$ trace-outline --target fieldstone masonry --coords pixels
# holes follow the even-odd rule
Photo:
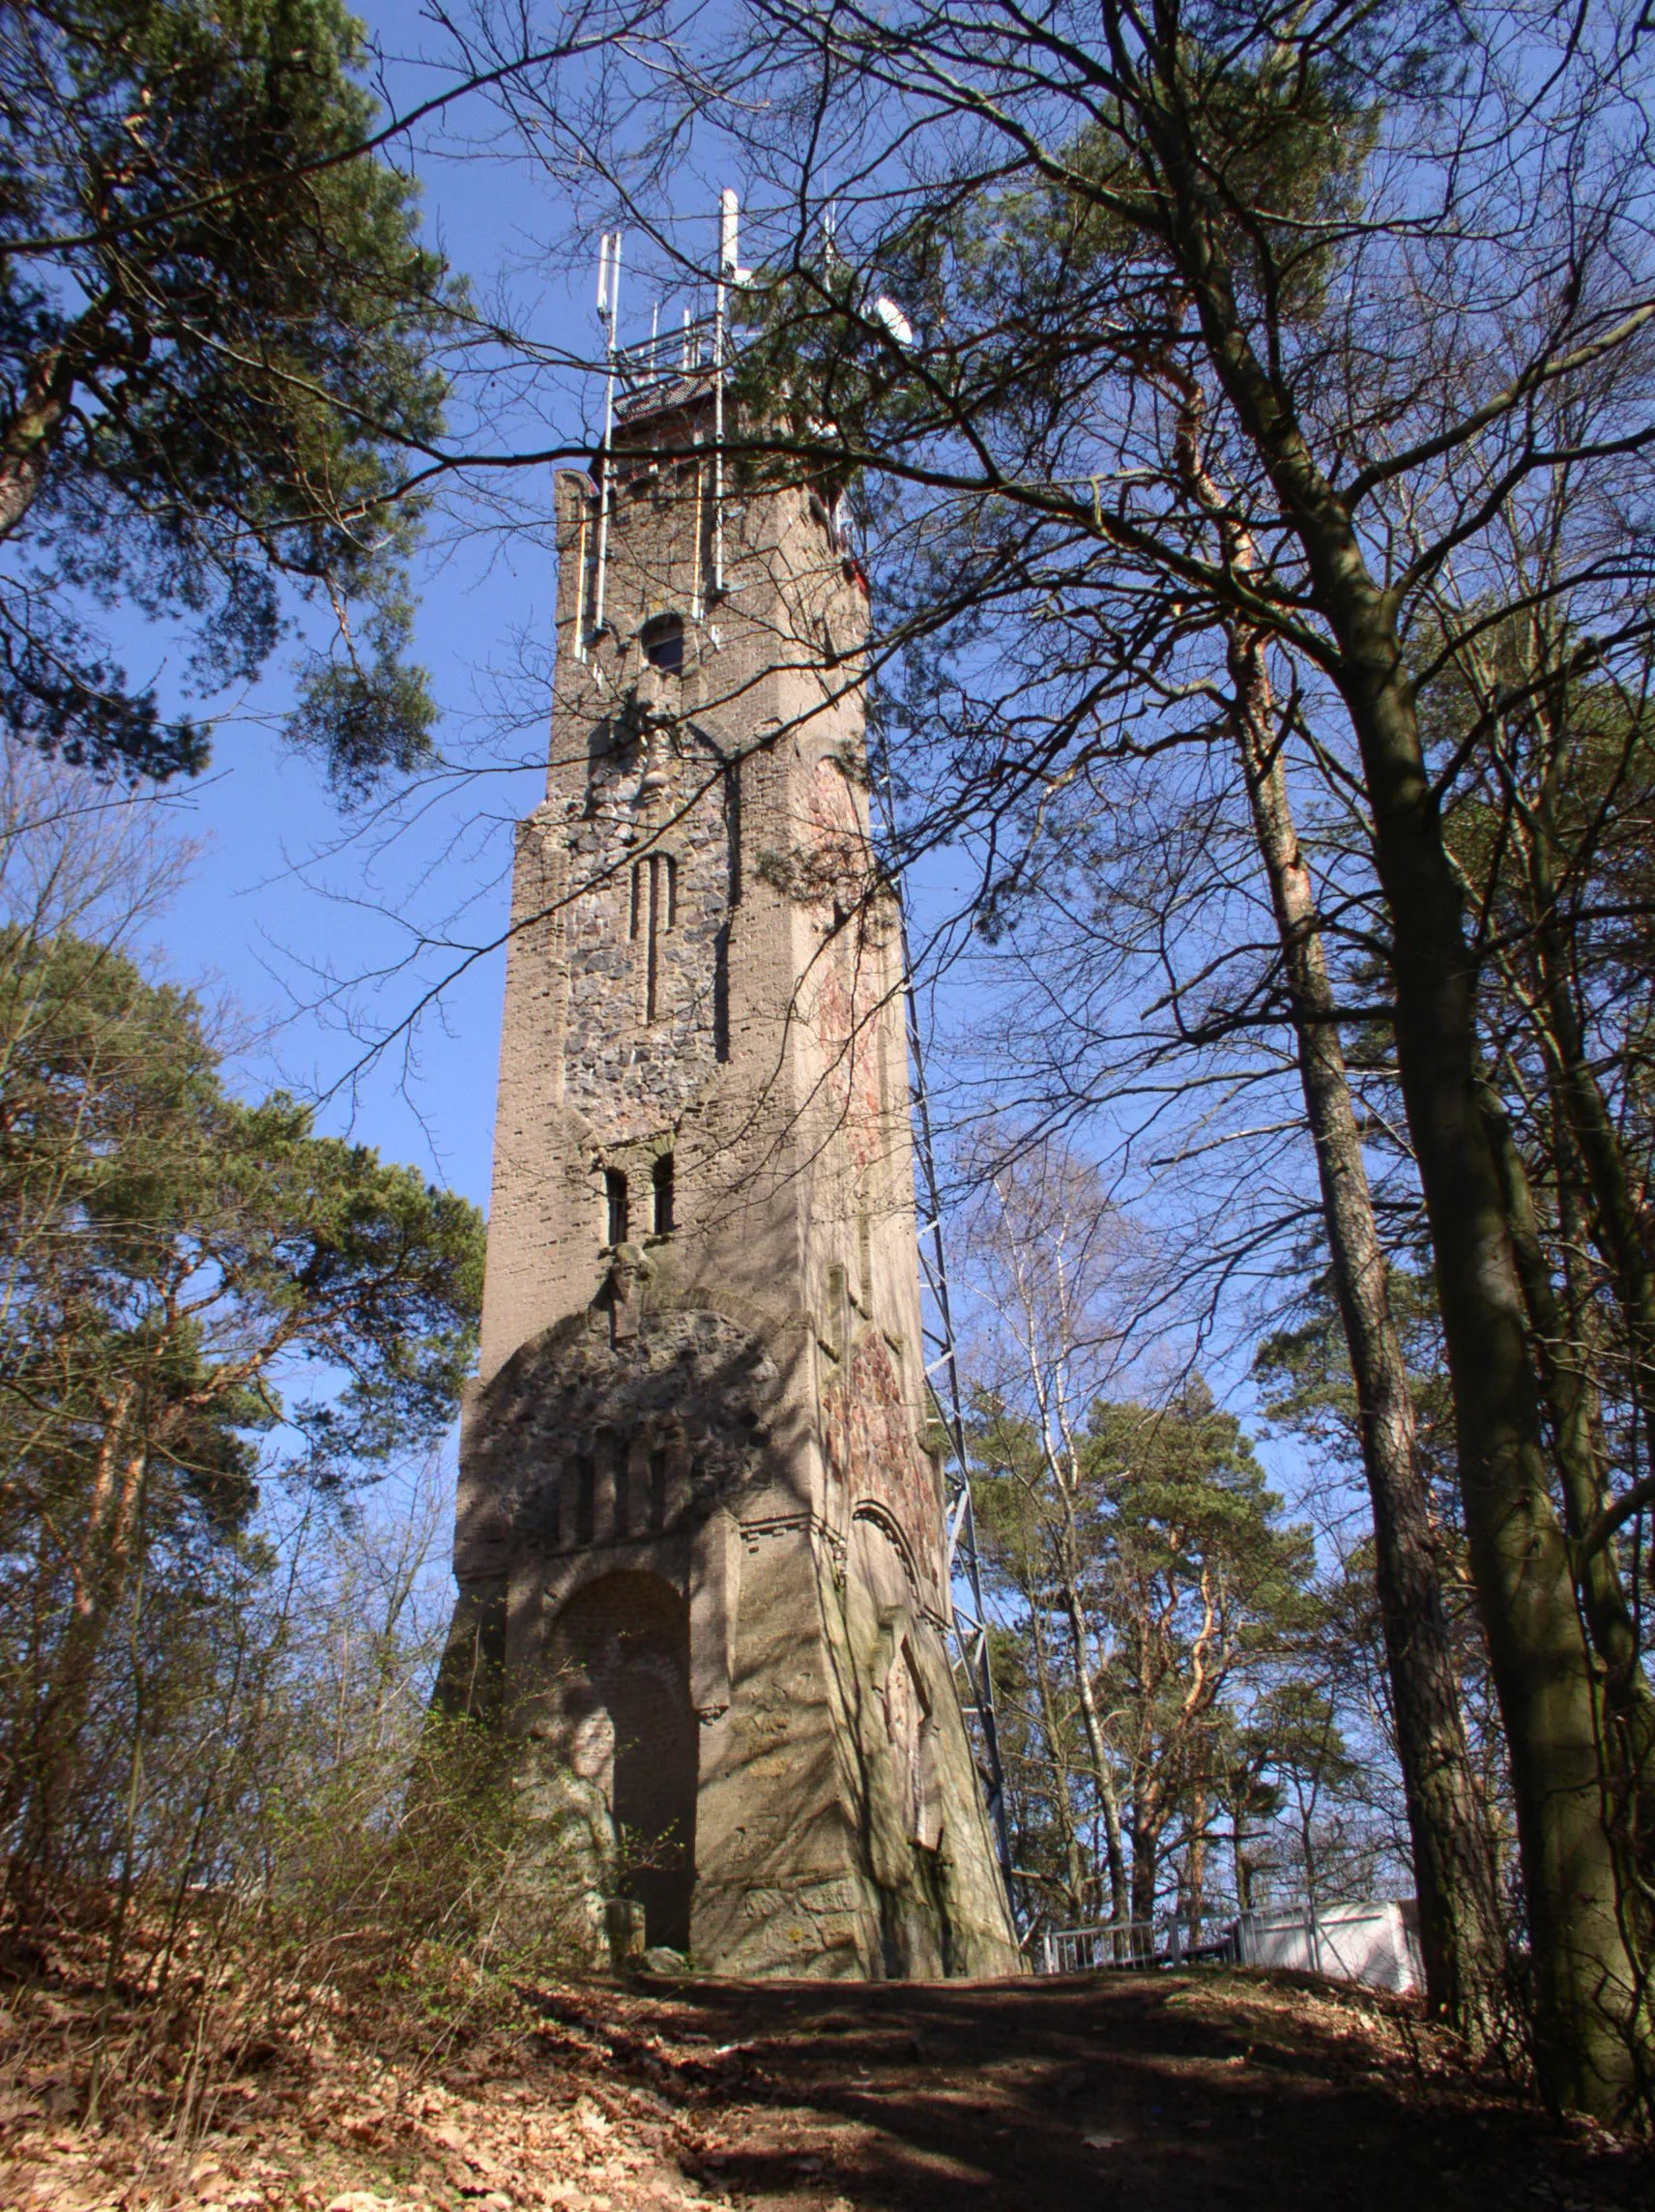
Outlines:
[[[714,594],[711,393],[691,380],[625,418],[618,434],[601,630],[594,628],[600,506],[587,477],[561,478],[559,638],[546,800],[518,830],[480,1366],[464,1422],[455,1556],[460,1596],[444,1679],[450,1699],[492,1697],[524,1742],[526,1803],[548,1799],[559,1835],[596,1834],[584,1875],[593,1930],[641,1906],[646,1936],[722,1973],[871,1977],[1016,1970],[1018,1956],[944,1641],[947,1604],[941,1473],[926,1428],[897,921],[871,862],[860,684],[866,592],[823,502],[804,487],[731,493],[723,502],[724,591]]]

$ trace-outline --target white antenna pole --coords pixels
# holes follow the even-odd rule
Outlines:
[[[603,432],[599,454],[599,491],[600,505],[593,626],[595,635],[602,629],[605,617],[606,569],[613,480],[611,452],[616,377],[618,311],[622,232],[604,234],[600,255],[598,304],[600,311],[607,306],[606,354],[606,379]]]
[[[719,597],[724,590],[724,521],[723,468],[726,286],[738,268],[739,198],[734,189],[724,189],[720,202],[720,253],[714,303],[713,361],[714,380],[714,417],[712,554],[711,595]]]
[[[681,367],[686,374],[690,367],[690,308],[686,306],[682,310],[682,335]]]
[[[733,278],[739,267],[739,198],[734,189],[724,189],[720,201],[720,276]]]

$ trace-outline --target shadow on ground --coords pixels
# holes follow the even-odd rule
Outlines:
[[[1556,2128],[1497,2077],[1470,2077],[1403,2005],[1284,1978],[1228,1972],[984,1985],[646,1984],[624,1996],[549,1998],[546,2009],[607,2042],[612,2064],[664,2093],[679,2111],[678,2163],[709,2194],[762,2212],[914,2208],[914,2212],[1112,2212],[1212,2206],[1292,2212],[1301,2207],[1435,2207],[1446,2190],[1456,2212],[1655,2205],[1655,2162],[1590,2130]]]

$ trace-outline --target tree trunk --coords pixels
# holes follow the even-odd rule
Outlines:
[[[1529,874],[1536,916],[1535,951],[1545,1011],[1542,1039],[1552,1069],[1553,1087],[1584,1171],[1595,1241],[1610,1268],[1631,1351],[1634,1387],[1647,1417],[1655,1383],[1655,1272],[1645,1237],[1645,1225],[1617,1128],[1591,1063],[1575,1002],[1572,969],[1557,910],[1548,830],[1538,824],[1530,841]]]
[[[0,426],[0,543],[9,538],[27,513],[40,490],[47,465],[67,417],[80,372],[83,346],[103,329],[103,313],[101,308],[84,313],[72,328],[73,343],[66,342],[42,355],[32,366],[22,394],[12,414]]]
[[[1149,1805],[1140,1795],[1134,1802],[1131,1910],[1132,1921],[1153,1925],[1160,1852],[1161,1820]]]
[[[1071,1916],[1076,1922],[1086,1917],[1086,1880],[1079,1839],[1076,1833],[1069,1794],[1069,1767],[1062,1728],[1053,1685],[1040,1609],[1031,1586],[1032,1578],[1026,1578],[1022,1593],[1026,1602],[1034,1662],[1035,1683],[1040,1704],[1040,1728],[1054,1780],[1051,1797],[1063,1854]]]
[[[11,1866],[15,1877],[24,1885],[47,1864],[74,1776],[97,1668],[110,1621],[127,1590],[141,1486],[148,1462],[148,1444],[131,1440],[126,1425],[135,1392],[125,1385],[99,1447],[88,1513],[75,1562],[70,1613],[55,1654],[51,1677],[36,1712],[30,1755],[14,1771],[6,1812],[22,1812],[21,1835]]]
[[[1297,844],[1280,755],[1254,711],[1263,678],[1262,642],[1235,640],[1231,655],[1240,704],[1238,730],[1259,847],[1265,863],[1293,1011],[1302,1091],[1315,1149],[1337,1297],[1355,1387],[1364,1467],[1373,1511],[1376,1574],[1418,1892],[1421,1940],[1431,2006],[1475,2043],[1488,2035],[1504,1956],[1491,1842],[1472,1773],[1416,1441],[1406,1359],[1389,1309],[1385,1259],[1377,1229],[1309,874]]]
[[[1499,1182],[1476,1103],[1475,960],[1466,938],[1460,885],[1446,855],[1390,603],[1362,568],[1353,536],[1321,516],[1302,527],[1346,648],[1341,679],[1364,759],[1376,832],[1376,858],[1391,918],[1399,1074],[1429,1216],[1454,1395],[1462,1493],[1469,1553],[1507,1735],[1534,1955],[1537,2052],[1548,2091],[1561,2104],[1602,2113],[1618,2112],[1635,2090],[1634,2036],[1644,2033],[1620,1924],[1616,1866],[1602,1814],[1598,1703],[1592,1667],[1578,1616],[1567,1543],[1553,1505],[1523,1301]]]
[[[1205,1779],[1198,1776],[1192,1790],[1190,1813],[1190,1837],[1187,1872],[1188,1941],[1192,1947],[1200,1942],[1204,1911],[1205,1866],[1206,1844],[1205,1825],[1207,1814],[1207,1796]]]
[[[1517,1263],[1534,1335],[1541,1384],[1548,1403],[1570,1540],[1578,1549],[1602,1509],[1605,1486],[1592,1427],[1587,1353],[1560,1307],[1539,1232],[1528,1178],[1502,1105],[1490,1088],[1482,1102],[1505,1193]],[[1577,1561],[1581,1604],[1593,1648],[1601,1661],[1609,1744],[1617,1752],[1610,1781],[1619,1816],[1615,1825],[1630,1867],[1641,1858],[1645,1874],[1655,1839],[1655,1696],[1642,1670],[1637,1627],[1615,1560],[1607,1545],[1580,1552]],[[1647,1941],[1648,1910],[1639,1915]]]
[[[1205,187],[1177,122],[1158,114],[1154,123],[1167,176],[1169,241],[1189,285],[1209,357],[1306,557],[1312,594],[1339,650],[1334,671],[1360,749],[1379,879],[1391,925],[1398,1072],[1428,1214],[1455,1402],[1460,1475],[1469,1553],[1506,1731],[1533,1950],[1537,2060],[1546,2093],[1559,2105],[1611,2116],[1635,2097],[1650,2042],[1649,2014],[1620,1930],[1616,1859],[1603,1817],[1596,1681],[1576,1607],[1568,1546],[1552,1502],[1523,1301],[1497,1175],[1479,1109],[1474,957],[1421,742],[1394,598],[1371,574],[1348,512],[1314,462],[1286,394],[1251,350],[1220,256]]]
[[[1491,1839],[1473,1776],[1431,1528],[1428,1494],[1417,1464],[1415,1425],[1406,1359],[1389,1309],[1385,1256],[1379,1237],[1310,873],[1299,847],[1276,732],[1265,639],[1249,625],[1227,625],[1229,668],[1234,687],[1233,725],[1275,918],[1292,1010],[1303,1097],[1315,1150],[1336,1292],[1356,1395],[1363,1463],[1373,1512],[1377,1584],[1412,1850],[1429,2004],[1475,2046],[1491,2034],[1504,1950]],[[1229,520],[1201,455],[1198,394],[1187,390],[1178,442],[1181,473],[1203,507],[1220,520],[1230,560],[1245,573],[1257,567],[1251,538]]]
[[[1531,1008],[1550,1077],[1554,1116],[1568,1131],[1585,1178],[1593,1243],[1607,1265],[1628,1341],[1631,1388],[1644,1438],[1655,1438],[1655,1269],[1646,1241],[1643,1214],[1620,1132],[1590,1060],[1585,1033],[1576,1004],[1574,960],[1557,906],[1551,804],[1547,798],[1529,823],[1528,872],[1540,1002]],[[1588,1543],[1591,1522],[1570,1531],[1578,1548]],[[1608,1530],[1590,1534],[1591,1548],[1608,1544]],[[1634,1484],[1644,1489],[1649,1481],[1633,1468]],[[1607,1511],[1608,1498],[1600,1495],[1599,1512]],[[1611,1562],[1608,1571],[1618,1585],[1618,1572]]]
[[[1118,1798],[1109,1766],[1102,1726],[1090,1675],[1084,1618],[1072,1578],[1064,1574],[1060,1595],[1072,1641],[1078,1694],[1095,1785],[1104,1815],[1112,1919],[1123,1924],[1131,1915]]]

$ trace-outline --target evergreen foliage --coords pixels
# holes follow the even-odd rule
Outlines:
[[[973,1425],[978,1535],[1003,1623],[994,1648],[1023,1872],[1041,1909],[1070,1920],[1112,1915],[1106,1798],[1113,1796],[1131,1863],[1126,1888],[1132,1920],[1147,1924],[1170,1906],[1197,1922],[1222,1899],[1249,1903],[1244,1839],[1280,1807],[1284,1775],[1314,1764],[1331,1798],[1354,1777],[1342,1734],[1317,1685],[1321,1605],[1309,1531],[1287,1522],[1238,1422],[1196,1384],[1168,1406],[1095,1401],[1078,1436],[1073,1480],[1059,1471],[1034,1424],[1006,1406],[979,1397]],[[1083,1725],[1081,1666],[1105,1725],[1106,1769],[1097,1773]],[[1288,1858],[1275,1868],[1281,1888],[1297,1896],[1305,1874]],[[1371,1857],[1329,1872],[1334,1884],[1372,1876]],[[1235,1855],[1231,1869],[1214,1868],[1210,1848],[1226,1831]],[[1314,1704],[1324,1718],[1318,1737],[1301,1723]],[[1295,1725],[1276,1726],[1291,1706]]]
[[[256,676],[283,635],[289,587],[331,611],[335,638],[307,667],[287,727],[350,790],[425,755],[434,712],[421,676],[404,658],[411,622],[406,572],[421,509],[401,489],[441,426],[445,383],[439,352],[463,303],[440,257],[419,242],[416,188],[370,147],[377,108],[362,81],[362,30],[334,0],[50,0],[0,9],[0,716],[44,748],[104,772],[162,779],[205,765],[208,732],[128,682],[91,620],[100,606],[186,621],[194,637],[189,679],[201,691]]]
[[[248,1105],[227,1091],[199,1005],[187,994],[148,980],[130,957],[79,935],[40,938],[16,925],[0,935],[0,1426],[8,1472],[0,1514],[0,1830],[9,1838],[14,1884],[68,1862],[92,1871],[108,1862],[111,1754],[131,1728],[131,1698],[190,1696],[191,1652],[212,1616],[212,1588],[276,1566],[257,1516],[261,1484],[342,1499],[378,1470],[433,1447],[450,1421],[474,1349],[483,1233],[476,1208],[363,1147],[315,1134],[308,1110],[279,1093]]]

